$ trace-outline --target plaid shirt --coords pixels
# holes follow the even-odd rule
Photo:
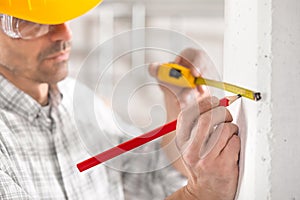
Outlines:
[[[127,172],[104,165],[99,165],[82,173],[78,171],[75,164],[91,156],[91,151],[84,146],[87,142],[82,143],[82,138],[78,132],[78,126],[85,127],[88,132],[94,128],[84,119],[74,122],[72,106],[72,100],[67,101],[71,95],[65,95],[64,87],[68,93],[73,87],[66,81],[68,87],[63,86],[60,90],[51,88],[49,94],[50,104],[44,108],[28,95],[18,89],[0,75],[0,199],[103,199],[108,200],[137,199],[142,200],[162,199],[182,186],[186,182],[171,166],[148,173],[127,173],[131,171],[138,171],[139,167],[143,168],[154,165],[166,159],[163,154],[156,154],[148,158],[147,162],[138,162],[135,156],[127,155],[119,159],[115,159],[119,166]],[[111,120],[104,116],[110,111],[99,101],[100,106],[98,120],[102,120],[106,127],[106,132],[113,132],[117,130]],[[93,141],[95,146],[107,146],[105,141],[100,138]],[[121,142],[124,138],[117,134],[110,136],[115,143]],[[157,142],[152,144],[152,148],[157,148]],[[64,98],[62,99],[59,91],[63,92]]]

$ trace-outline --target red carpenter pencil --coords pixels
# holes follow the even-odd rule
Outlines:
[[[176,130],[177,119],[173,121],[168,123],[151,131],[134,138],[127,141],[116,146],[101,153],[81,162],[77,164],[77,168],[78,168],[80,172],[84,171],[88,169],[104,162],[122,154],[126,152],[136,148],[151,141],[156,139],[173,131]],[[219,104],[221,106],[227,106],[234,102],[237,99],[241,97],[240,95],[236,95],[236,96],[227,97],[220,99]]]

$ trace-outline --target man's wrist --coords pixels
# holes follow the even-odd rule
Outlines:
[[[224,198],[219,196],[215,193],[214,192],[199,188],[194,190],[187,185],[178,190],[174,193],[165,199],[166,200],[214,200],[229,199],[224,197]]]
[[[187,187],[188,186],[185,186],[181,188],[171,195],[164,200],[201,200],[195,196],[191,193],[190,192]]]

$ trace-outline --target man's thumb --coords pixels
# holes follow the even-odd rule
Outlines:
[[[157,75],[158,69],[160,65],[159,63],[151,63],[148,68],[149,74],[154,77],[157,78]]]

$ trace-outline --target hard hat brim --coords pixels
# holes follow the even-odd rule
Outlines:
[[[10,15],[25,20],[43,24],[60,24],[75,18],[82,15],[102,2],[102,0],[0,0],[0,13]]]

